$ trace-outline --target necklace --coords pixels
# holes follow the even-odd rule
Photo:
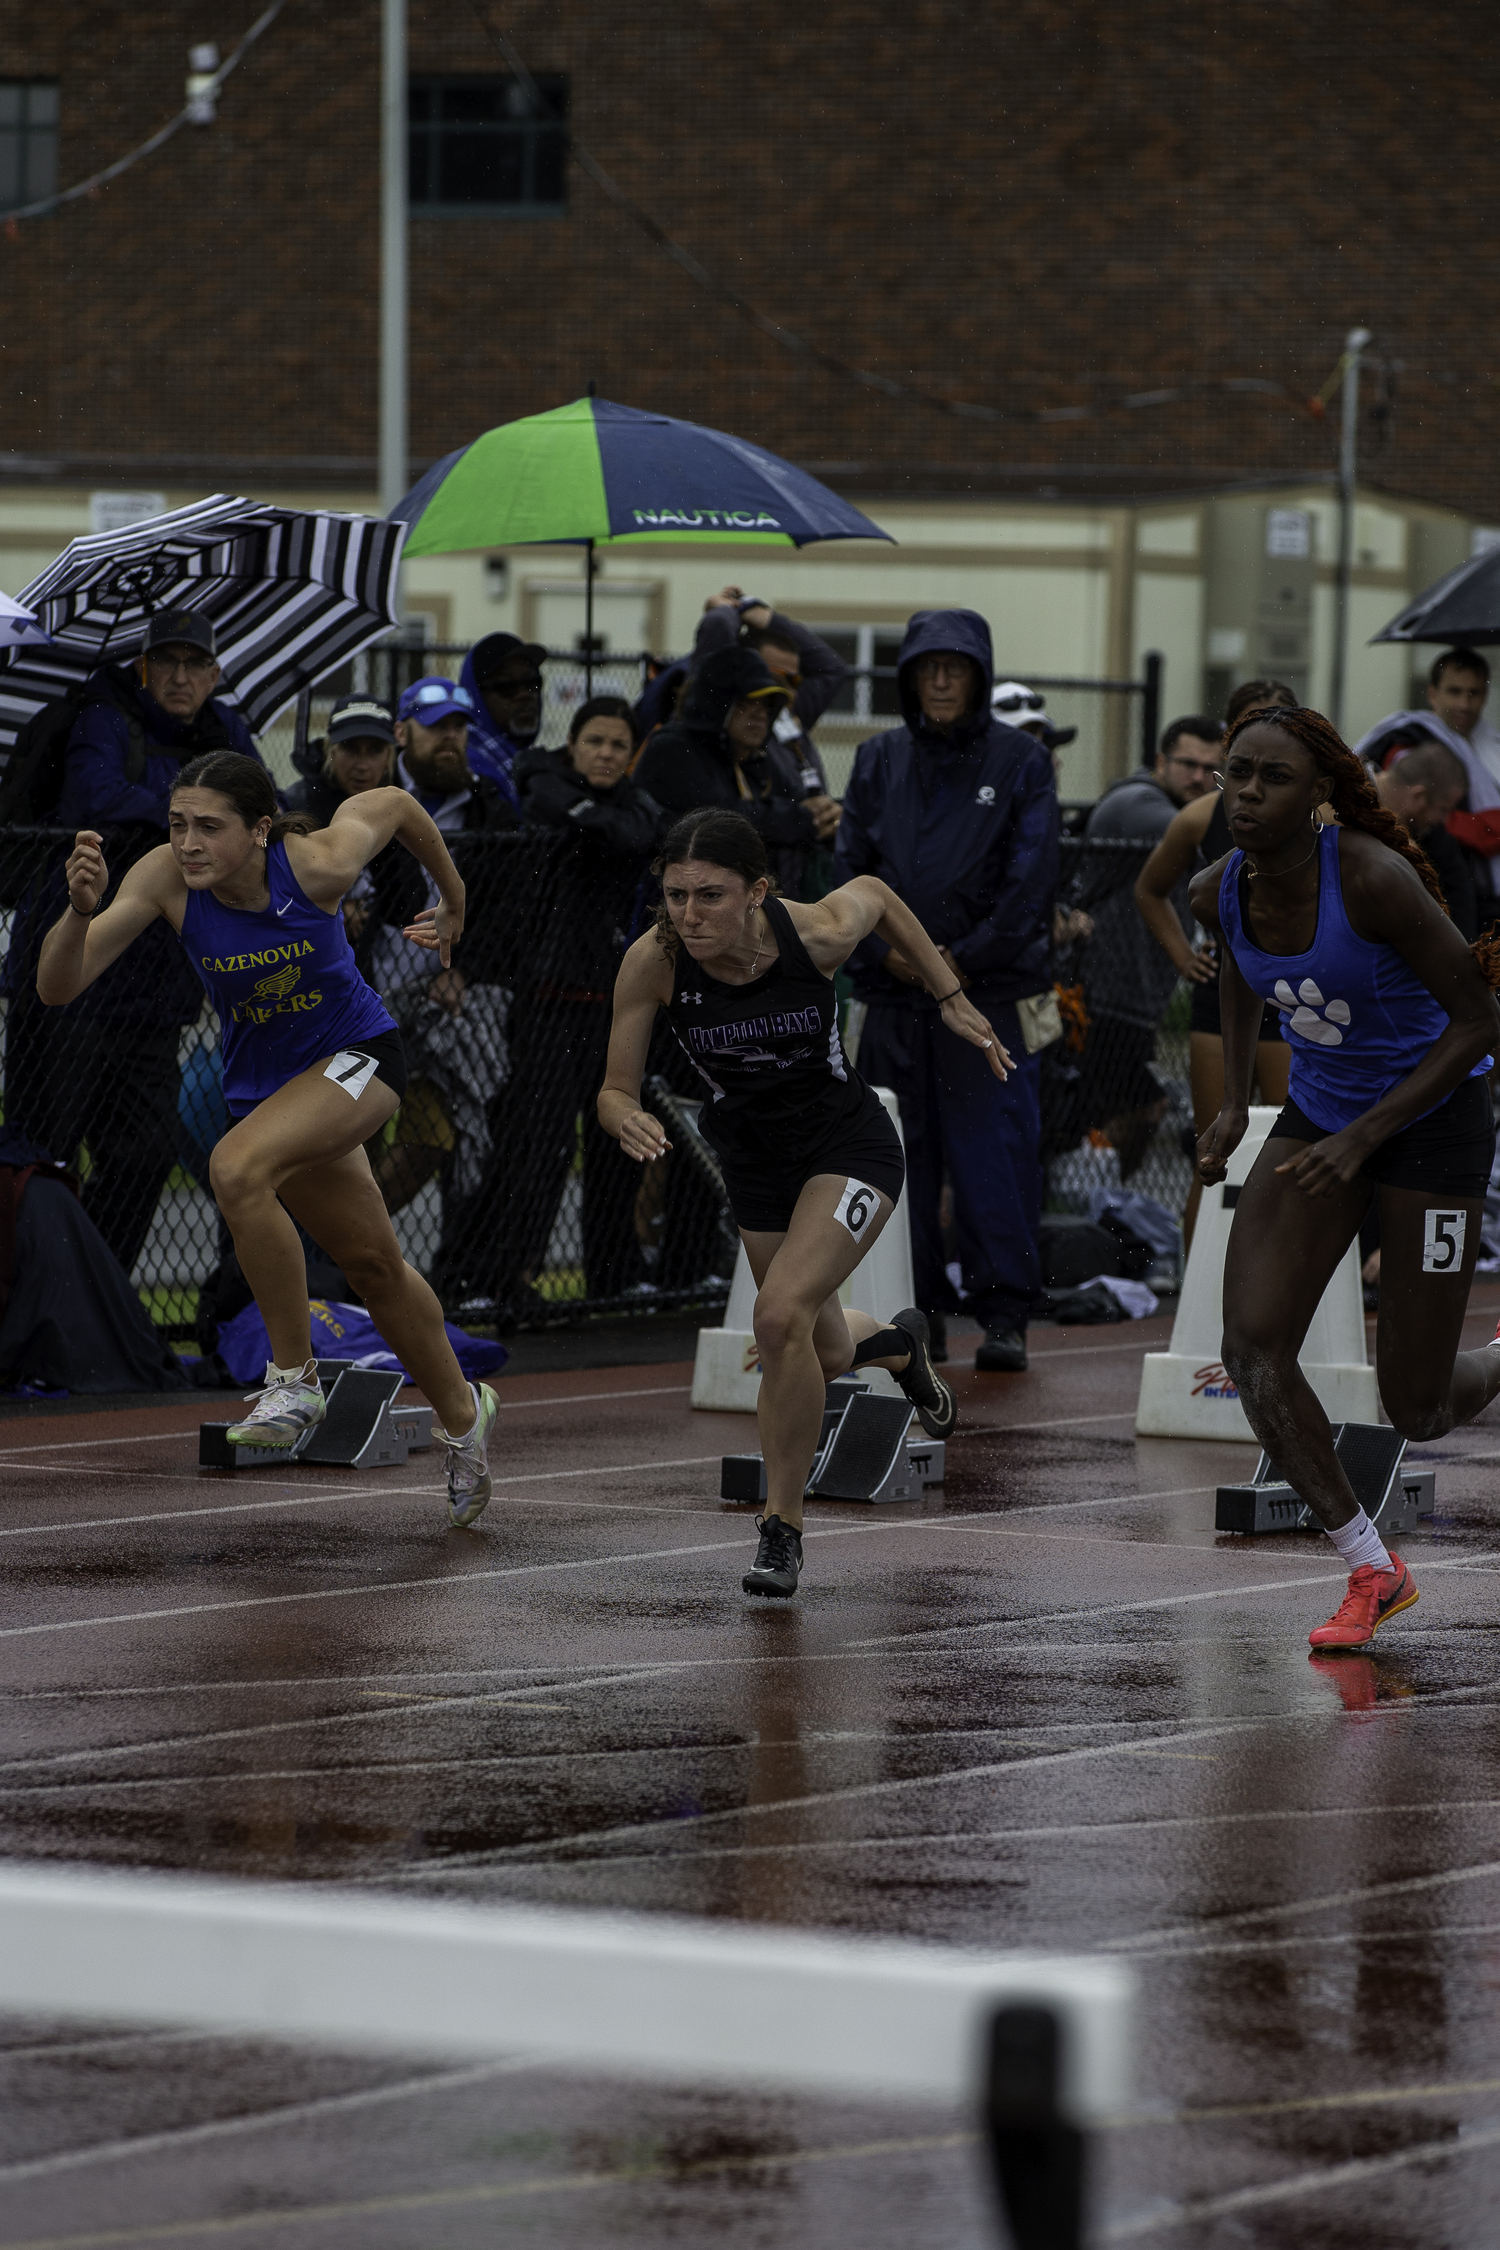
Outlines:
[[[1272,871],[1262,879],[1275,879],[1287,873],[1297,871],[1301,866],[1306,865],[1317,852],[1321,841],[1321,831],[1314,841],[1312,849],[1302,861],[1295,863],[1290,868]],[[1250,879],[1261,878],[1261,871],[1252,864],[1249,867]]]
[[[753,979],[759,959],[766,949],[763,941],[757,945],[755,954],[750,965],[750,974]],[[755,912],[762,912],[758,907]]]

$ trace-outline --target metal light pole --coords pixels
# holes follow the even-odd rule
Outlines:
[[[1331,694],[1331,717],[1336,728],[1343,732],[1346,694],[1348,623],[1353,553],[1354,506],[1356,489],[1360,362],[1362,352],[1372,340],[1370,330],[1355,327],[1346,336],[1343,368],[1341,436],[1339,478],[1339,540]]]
[[[407,366],[408,282],[407,277],[408,199],[407,0],[382,0],[380,367],[379,402],[379,505],[386,514],[408,490],[408,373]]]

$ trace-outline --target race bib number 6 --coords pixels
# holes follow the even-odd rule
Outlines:
[[[860,1241],[866,1229],[879,1210],[879,1196],[877,1190],[849,1177],[835,1214],[836,1220],[844,1225],[856,1242]]]
[[[1429,1208],[1425,1213],[1424,1239],[1422,1269],[1424,1273],[1448,1274],[1457,1272],[1462,1264],[1467,1214],[1463,1209],[1446,1210]]]

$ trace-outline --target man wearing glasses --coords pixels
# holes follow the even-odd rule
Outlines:
[[[1094,931],[1081,966],[1091,1028],[1082,1066],[1083,1125],[1101,1132],[1118,1153],[1122,1182],[1135,1170],[1167,1108],[1166,1092],[1149,1068],[1160,1020],[1177,982],[1177,970],[1139,916],[1133,886],[1147,855],[1182,806],[1216,789],[1222,735],[1215,720],[1194,715],[1177,718],[1165,729],[1154,760],[1108,788],[1087,819],[1084,839],[1135,842],[1140,854],[1099,854],[1097,867],[1084,866],[1082,903],[1093,916]],[[1171,899],[1190,943],[1194,931],[1184,877]]]

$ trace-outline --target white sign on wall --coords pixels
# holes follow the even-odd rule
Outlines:
[[[97,490],[89,495],[90,533],[101,534],[114,532],[167,512],[165,495],[158,493]]]

